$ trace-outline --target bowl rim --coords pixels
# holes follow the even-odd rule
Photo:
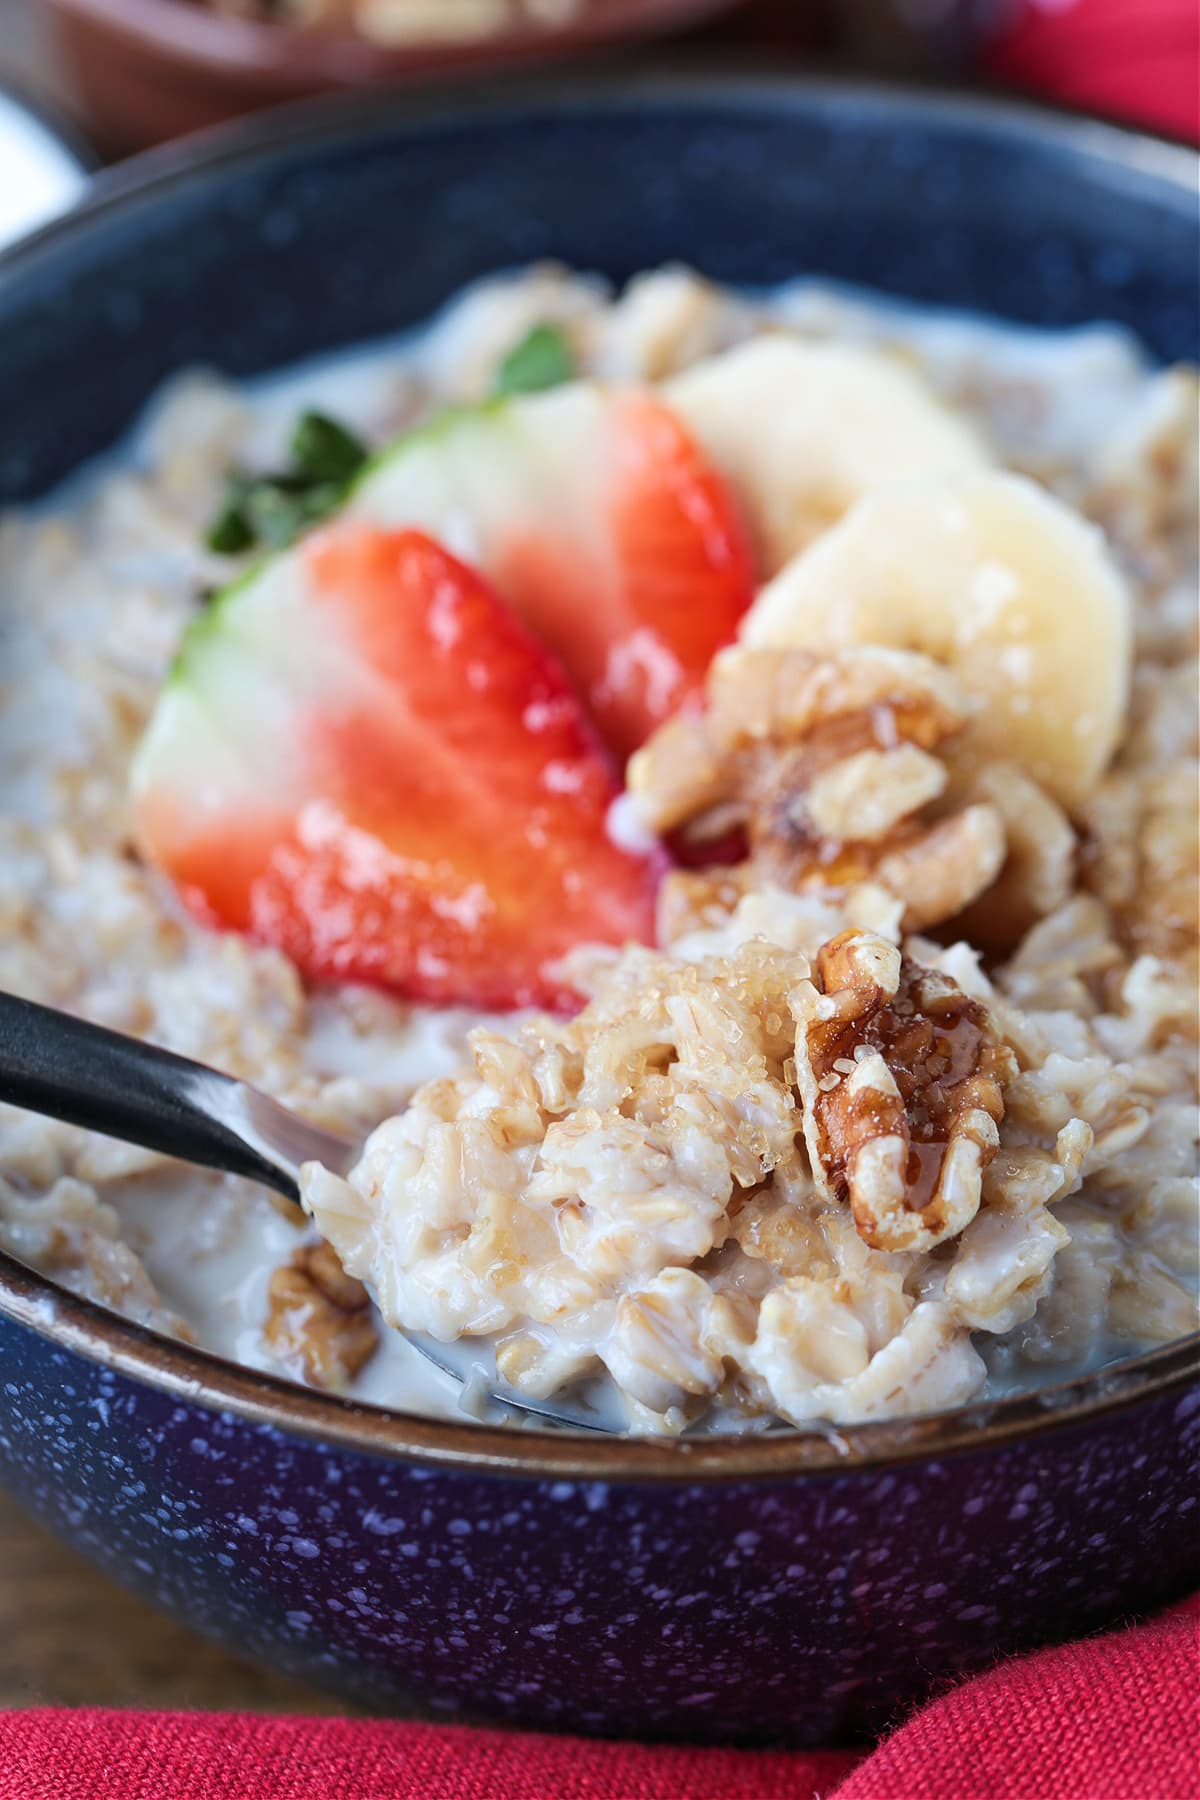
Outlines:
[[[832,1429],[667,1440],[525,1430],[437,1419],[361,1403],[240,1366],[122,1318],[0,1252],[0,1316],[77,1356],[173,1398],[336,1449],[393,1461],[528,1479],[686,1483],[838,1477],[920,1460],[944,1460],[1066,1430],[1181,1392],[1200,1377],[1200,1332],[1080,1377],[934,1414]],[[81,204],[0,255],[0,287],[116,214],[136,210],[170,187],[208,179],[221,168],[348,137],[413,134],[530,114],[628,109],[631,104],[695,108],[736,107],[750,119],[767,104],[815,111],[853,107],[929,130],[967,129],[983,136],[1040,140],[1044,149],[1095,157],[1112,177],[1138,178],[1193,211],[1200,154],[1170,141],[1041,105],[853,80],[789,77],[774,72],[684,73],[651,70],[507,84],[499,96],[446,90],[415,103],[389,95],[323,97],[215,128],[145,153],[98,177]]]
[[[938,1413],[844,1427],[675,1439],[642,1438],[516,1428],[426,1417],[366,1404],[250,1369],[131,1321],[60,1286],[0,1251],[0,1318],[30,1330],[56,1347],[179,1401],[317,1443],[324,1449],[355,1452],[379,1459],[485,1474],[539,1479],[643,1483],[727,1483],[864,1474],[915,1461],[946,1461],[1080,1426],[1189,1389],[1200,1380],[1200,1333],[1080,1377]]]
[[[733,54],[718,63],[709,51],[649,59],[635,68],[525,75],[497,87],[464,77],[415,93],[400,87],[304,96],[149,147],[95,173],[78,204],[0,251],[0,287],[68,239],[88,237],[114,213],[135,212],[165,190],[203,183],[222,171],[297,150],[379,137],[403,141],[485,124],[629,110],[733,108],[743,117],[772,109],[834,114],[851,105],[856,112],[934,133],[968,131],[983,139],[1038,143],[1043,150],[1085,158],[1108,180],[1123,186],[1134,183],[1195,223],[1195,198],[1200,179],[1200,146],[1029,97],[983,96],[973,90],[830,75],[782,73],[757,55]]]

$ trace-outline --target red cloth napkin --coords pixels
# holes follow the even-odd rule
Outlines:
[[[1002,1663],[931,1702],[872,1752],[748,1752],[651,1747],[417,1724],[218,1715],[40,1711],[0,1714],[0,1800],[834,1800],[1150,1800],[1198,1800],[1200,1786],[1200,1595],[1147,1622],[1120,1632]]]
[[[1200,142],[1200,7],[1195,0],[1017,0],[1013,17],[993,46],[988,60],[991,73],[1007,84],[1034,89],[1063,102]]]

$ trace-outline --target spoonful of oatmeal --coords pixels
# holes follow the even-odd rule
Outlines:
[[[7,993],[0,993],[0,1101],[196,1164],[259,1182],[300,1206],[302,1168],[312,1163],[332,1177],[348,1176],[361,1156],[361,1146],[297,1115],[251,1085],[159,1047]],[[553,1424],[588,1430],[620,1429],[619,1425],[582,1401],[546,1401],[518,1394],[497,1377],[486,1343],[442,1343],[422,1331],[404,1331],[404,1335],[423,1356],[481,1399]]]

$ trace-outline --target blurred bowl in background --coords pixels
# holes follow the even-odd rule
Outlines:
[[[410,41],[384,44],[350,29],[316,29],[217,11],[205,0],[41,0],[72,86],[80,121],[107,155],[114,156],[282,102],[321,92],[430,81],[525,66],[679,28],[726,10],[738,0],[562,0],[523,20],[469,35],[460,19],[443,38],[430,34],[431,0],[415,0]],[[393,36],[399,30],[407,0],[392,0]]]

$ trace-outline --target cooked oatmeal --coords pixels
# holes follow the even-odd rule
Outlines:
[[[614,299],[600,284],[548,270],[482,284],[418,339],[238,392],[213,375],[181,376],[156,405],[129,453],[0,528],[0,769],[11,804],[0,826],[0,985],[216,1064],[367,1144],[348,1182],[309,1170],[305,1199],[332,1251],[260,1189],[8,1109],[0,1109],[0,1246],[79,1292],[234,1359],[400,1408],[452,1412],[457,1395],[383,1320],[486,1345],[505,1380],[533,1397],[602,1375],[638,1430],[872,1419],[937,1408],[1180,1337],[1196,1327],[1196,377],[1150,370],[1126,338],[1105,328],[1055,337],[889,308],[805,285],[762,300],[728,295],[676,270],[645,277]],[[611,832],[636,844],[663,834],[684,859],[658,890],[658,948],[579,950],[567,962],[585,1007],[570,1021],[408,1004],[362,987],[306,984],[284,952],[196,924],[134,845],[129,768],[183,630],[232,564],[203,545],[229,464],[270,465],[299,404],[327,404],[379,446],[444,402],[481,398],[516,341],[542,322],[561,330],[580,373],[663,388],[749,507],[763,592],[709,673],[702,704],[663,723],[633,759]],[[1091,609],[1087,659],[1062,666],[1042,644],[1052,636],[1066,558]],[[810,436],[724,395],[786,387],[791,366],[813,399]]]

